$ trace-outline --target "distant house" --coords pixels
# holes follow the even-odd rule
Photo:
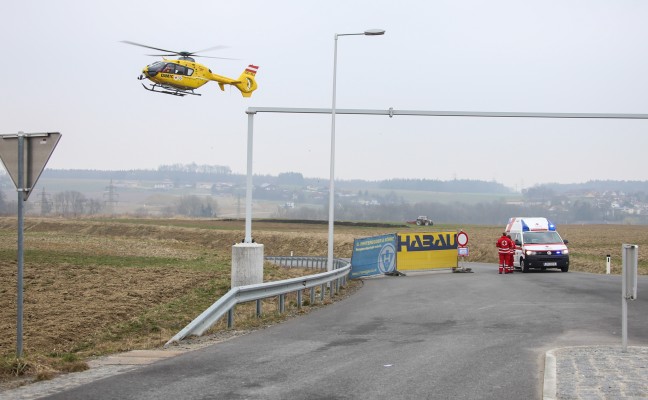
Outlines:
[[[212,193],[230,193],[232,190],[234,186],[232,183],[224,182],[216,182],[211,187],[210,186]]]
[[[365,206],[379,206],[380,204],[380,202],[379,201],[375,199],[370,199],[372,200],[358,200],[358,204]]]
[[[154,189],[161,190],[168,190],[173,189],[174,186],[172,181],[166,180],[160,183],[155,183],[154,185]]]
[[[328,188],[326,188],[315,186],[307,186],[306,189],[307,192],[313,192],[317,193],[324,192],[328,192]]]
[[[137,188],[141,186],[139,182],[140,181],[128,180],[123,180],[119,181],[115,181],[112,185],[116,187],[127,188]]]

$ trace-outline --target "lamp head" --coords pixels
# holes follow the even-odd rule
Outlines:
[[[385,30],[379,29],[370,29],[364,31],[364,35],[370,36],[374,36],[381,35],[385,34]]]

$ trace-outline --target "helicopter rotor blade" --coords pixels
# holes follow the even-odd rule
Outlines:
[[[171,55],[176,55],[180,53],[172,50],[163,49],[150,46],[133,42],[131,41],[127,41],[123,40],[122,43],[124,43],[136,46],[152,49],[170,53],[174,53]]]
[[[196,57],[209,58],[231,60],[239,60],[235,58],[220,57],[199,55],[198,53],[214,50],[223,49],[228,48],[228,46],[222,45],[213,46],[202,50],[193,52],[181,51],[176,51],[159,48],[125,40],[123,40],[120,42],[127,44],[150,49],[162,51],[168,54],[148,54],[148,56],[161,57],[179,56],[184,57]]]
[[[218,45],[214,46],[193,52],[191,53],[193,54],[200,53],[208,51],[215,50],[225,49],[229,47],[230,46],[221,45]]]
[[[233,60],[241,60],[237,58],[215,57],[216,56],[205,56],[196,54],[192,54],[192,57],[208,58],[215,59]]]
[[[237,58],[217,57],[213,56],[205,56],[193,53],[185,53],[183,54],[147,54],[147,56],[160,57],[181,56],[187,57],[204,58],[218,59],[231,60],[240,60]]]

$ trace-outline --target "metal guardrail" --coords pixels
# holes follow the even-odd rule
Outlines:
[[[261,300],[270,297],[279,296],[279,312],[283,313],[285,306],[285,295],[296,291],[298,307],[302,307],[302,290],[310,288],[310,298],[311,304],[315,302],[315,288],[321,285],[320,298],[324,301],[326,285],[330,282],[330,297],[338,292],[340,285],[345,285],[347,276],[351,269],[351,264],[347,261],[335,259],[333,267],[344,265],[334,270],[312,275],[284,280],[243,286],[233,288],[168,341],[164,348],[189,336],[200,336],[217,322],[223,315],[228,314],[228,327],[233,327],[233,309],[238,304],[257,300],[257,316],[261,316]]]
[[[267,261],[280,266],[290,268],[308,268],[325,270],[327,266],[328,257],[300,256],[267,256],[263,258]],[[333,259],[333,269],[341,268],[348,264],[348,260],[340,259]]]

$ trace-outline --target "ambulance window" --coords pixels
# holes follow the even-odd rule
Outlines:
[[[525,243],[536,244],[544,244],[563,243],[556,231],[543,231],[541,232],[528,232],[524,233],[524,237]]]

